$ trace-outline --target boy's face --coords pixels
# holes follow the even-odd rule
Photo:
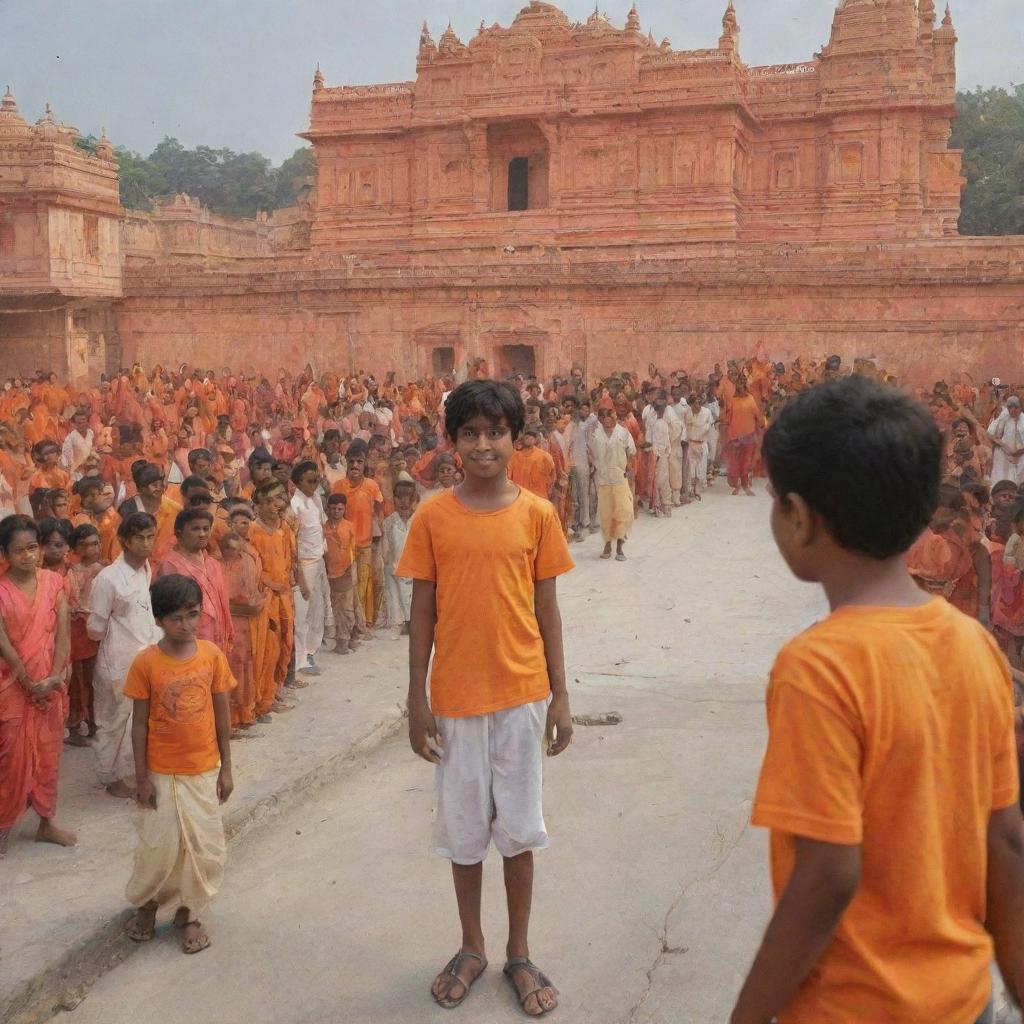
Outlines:
[[[56,466],[59,455],[59,450],[53,446],[44,450],[42,457],[42,465],[46,468],[52,468]]]
[[[351,483],[358,483],[363,480],[365,471],[365,459],[361,456],[354,456],[348,460],[347,467],[347,477]]]
[[[43,547],[43,555],[44,565],[55,566],[65,563],[69,552],[69,548],[64,536],[58,532],[54,532],[49,537]]]
[[[192,473],[197,476],[205,478],[211,469],[211,461],[204,457],[198,457],[193,460]]]
[[[522,447],[527,450],[534,448],[539,442],[538,436],[532,433],[524,433],[522,436]]]
[[[252,520],[249,516],[242,514],[238,514],[231,517],[229,521],[232,531],[243,540],[248,540]]]
[[[64,495],[59,495],[51,500],[51,505],[55,518],[62,519],[69,518],[70,502],[69,498]]]
[[[99,537],[95,535],[91,535],[82,539],[76,546],[75,552],[82,564],[89,565],[93,564],[100,559],[101,546]]]
[[[14,533],[5,554],[10,566],[23,573],[30,573],[38,566],[41,555],[41,547],[34,534],[27,530]]]
[[[195,519],[185,524],[179,536],[179,543],[184,550],[191,553],[196,553],[207,549],[211,531],[211,524],[204,519]]]
[[[448,463],[444,463],[437,469],[437,479],[443,488],[449,488],[453,486],[456,472],[456,467],[452,464]]]
[[[412,509],[413,497],[407,488],[403,488],[400,492],[395,494],[394,499],[394,503],[396,510],[402,513],[408,512]]]
[[[266,481],[270,479],[272,475],[272,469],[271,464],[264,462],[260,462],[254,464],[249,475],[254,486]]]
[[[287,485],[290,480],[290,475],[291,467],[286,464],[281,464],[272,468],[272,476],[279,480],[283,484]]]
[[[180,609],[159,619],[158,623],[164,631],[167,639],[174,643],[186,643],[195,639],[200,619],[201,607],[199,604]]]
[[[133,535],[126,540],[122,540],[122,547],[136,559],[148,559],[155,543],[156,531],[154,527]]]
[[[297,487],[302,494],[308,497],[312,497],[315,493],[319,484],[319,473],[314,470],[309,470],[301,475],[297,483]]]
[[[346,502],[331,502],[328,507],[328,516],[331,522],[339,522],[345,518],[346,506]]]
[[[514,449],[511,430],[504,416],[496,422],[483,415],[472,418],[460,427],[455,438],[455,444],[465,469],[466,477],[483,481],[502,476]]]
[[[1008,489],[998,491],[992,499],[993,510],[997,510],[1009,508],[1016,501],[1016,494],[1014,490]]]

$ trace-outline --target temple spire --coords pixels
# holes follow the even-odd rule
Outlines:
[[[313,80],[313,85],[314,91],[320,91],[324,86],[324,78],[318,61]]]
[[[729,0],[722,22],[723,31],[719,41],[719,49],[730,51],[738,54],[739,44],[739,26],[733,0]]]
[[[950,4],[947,2],[943,19],[942,24],[944,27],[951,28],[953,27],[953,22]]]
[[[636,3],[634,2],[627,16],[626,29],[629,31],[639,32],[641,28],[639,15],[637,10]]]

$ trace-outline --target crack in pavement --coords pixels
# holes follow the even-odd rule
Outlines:
[[[709,880],[725,866],[750,826],[750,817],[748,812],[744,817],[742,826],[730,842],[722,849],[717,860],[709,870],[684,885],[665,913],[660,933],[656,933],[660,943],[660,949],[649,969],[645,972],[646,984],[643,992],[624,1019],[624,1024],[636,1024],[638,1015],[653,990],[654,976],[668,957],[685,954],[689,948],[682,946],[674,947],[668,945],[668,933],[672,916],[689,893],[697,886]],[[720,821],[716,821],[716,830],[720,842],[724,840]]]

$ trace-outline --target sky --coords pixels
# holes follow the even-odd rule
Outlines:
[[[313,73],[319,61],[328,86],[413,80],[420,27],[426,18],[436,41],[450,19],[463,42],[471,38],[481,20],[508,25],[527,0],[0,0],[0,87],[9,83],[25,119],[35,121],[50,101],[57,119],[74,125],[86,134],[105,128],[114,143],[147,155],[164,136],[173,136],[189,147],[201,144],[263,153],[278,163],[303,143],[294,136],[307,126]],[[954,0],[960,89],[1024,82],[1024,50],[1020,45],[1020,0]],[[750,65],[807,61],[828,39],[835,0],[735,0],[741,31],[741,56]],[[637,0],[643,30],[652,29],[659,42],[668,35],[675,50],[716,46],[725,0]],[[600,7],[618,27],[623,25],[631,0],[601,0]],[[560,6],[574,20],[586,20],[594,0],[562,0]]]

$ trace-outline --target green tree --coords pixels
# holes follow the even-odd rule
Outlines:
[[[1024,234],[1024,86],[1017,85],[1011,91],[995,88],[958,93],[958,117],[950,144],[964,150],[964,169],[968,184],[963,194],[960,233],[967,235],[991,235]]]

